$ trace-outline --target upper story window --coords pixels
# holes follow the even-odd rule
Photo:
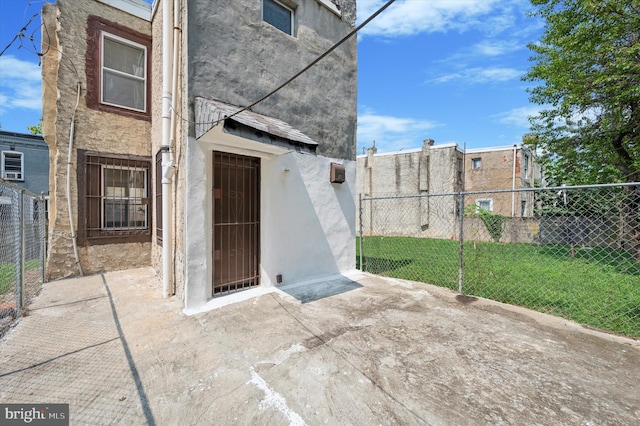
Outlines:
[[[97,16],[91,16],[88,21],[86,63],[87,91],[86,100],[89,108],[149,121],[151,120],[150,108],[151,72],[150,62],[151,54],[151,37]]]
[[[101,102],[107,104],[144,112],[146,108],[146,60],[147,54],[146,47],[105,32],[102,34],[101,89]]]
[[[337,15],[341,17],[341,10],[340,1],[336,0],[318,0],[318,2],[319,2]]]
[[[523,157],[523,161],[524,165],[523,169],[524,173],[524,178],[525,180],[529,179],[529,163],[530,159],[529,155],[525,154]]]
[[[262,15],[263,13],[263,20],[268,23],[286,33],[293,36],[294,22],[294,13],[293,9],[276,0],[263,0]]]
[[[24,158],[23,153],[19,152],[11,151],[3,151],[1,154],[1,168],[2,178],[9,180],[17,180],[21,181],[24,180]]]
[[[480,209],[481,209],[492,212],[493,210],[493,199],[491,198],[487,198],[485,199],[477,199],[475,205]]]
[[[471,168],[475,170],[476,169],[480,169],[482,165],[482,163],[481,158],[472,158],[471,161]]]

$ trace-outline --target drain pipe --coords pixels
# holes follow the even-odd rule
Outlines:
[[[69,139],[68,150],[67,171],[66,194],[67,197],[68,211],[72,241],[73,250],[75,258],[75,262],[80,276],[84,276],[80,261],[77,244],[77,237],[74,225],[72,205],[71,194],[71,180],[70,182],[72,160],[73,144],[75,125],[75,117],[79,102],[81,90],[81,83],[77,82],[77,97],[70,124]]]
[[[171,105],[172,101],[171,84],[171,50],[172,46],[171,15],[171,0],[163,0],[162,33],[163,44],[162,57],[162,138],[161,150],[162,154],[162,216],[163,220],[162,231],[163,244],[162,255],[162,281],[163,297],[167,298],[173,294],[172,287],[172,255],[171,196],[173,167],[170,142],[171,124]]]
[[[163,172],[163,180],[169,180],[170,183],[176,171],[176,167],[174,154],[176,149],[177,115],[176,95],[178,91],[178,81],[180,45],[181,35],[181,29],[179,26],[180,0],[174,0],[173,9],[173,38],[172,42],[173,46],[172,79],[172,98],[171,107],[169,163]],[[174,275],[175,247],[172,246],[174,253],[166,252],[171,256],[168,268],[167,270],[172,278],[169,291],[170,294],[175,294],[175,282]],[[176,222],[175,217],[171,217],[167,225],[170,229],[166,233],[172,236],[175,234],[175,226]]]

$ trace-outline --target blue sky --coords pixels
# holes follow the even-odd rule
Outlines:
[[[530,65],[527,44],[538,40],[543,29],[543,21],[525,16],[531,9],[529,0],[398,0],[366,27],[358,36],[358,155],[375,140],[380,153],[421,147],[423,139],[432,138],[439,144],[454,142],[469,149],[518,143],[528,130],[527,116],[536,114],[540,107],[528,102],[527,83],[520,80]],[[23,34],[35,37],[35,46],[26,38],[18,39],[0,58],[0,121],[3,130],[27,133],[27,125],[37,124],[41,114],[41,89],[38,51],[40,38],[38,15]],[[4,49],[18,32],[47,0],[0,0],[0,49]],[[358,0],[358,20],[363,20],[384,4],[387,0]],[[282,76],[283,81],[291,76]]]
[[[528,43],[538,41],[545,24],[539,19],[525,16],[531,9],[529,0],[398,0],[368,25],[359,36],[358,155],[375,140],[379,153],[421,147],[423,139],[432,138],[438,144],[455,142],[468,148],[477,148],[520,143],[522,137],[529,129],[528,116],[536,114],[540,107],[528,102],[527,83],[520,80],[530,66]],[[358,0],[358,19],[363,19],[387,1],[380,0]]]

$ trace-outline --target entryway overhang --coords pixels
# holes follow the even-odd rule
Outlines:
[[[207,142],[228,152],[243,154],[252,154],[259,157],[282,155],[292,151],[315,154],[318,144],[299,130],[294,128],[284,121],[247,110],[234,115],[241,107],[196,96],[195,103],[196,139],[201,142]]]

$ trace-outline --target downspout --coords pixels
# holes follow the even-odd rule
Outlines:
[[[169,163],[163,173],[163,180],[169,180],[170,184],[176,171],[176,167],[174,154],[176,149],[177,115],[176,94],[178,91],[178,75],[180,48],[180,39],[181,29],[179,26],[180,0],[174,0],[173,9],[173,51],[172,74],[172,100],[171,105],[170,140]],[[175,253],[168,253],[171,255],[170,268],[170,275],[172,278],[169,291],[170,294],[175,294],[175,283],[173,279],[174,275],[173,267],[174,265],[174,257]],[[167,232],[173,236],[175,232],[174,229],[176,221],[172,216],[167,225],[172,228]]]
[[[161,145],[162,159],[162,216],[163,220],[162,231],[163,244],[162,255],[162,279],[163,297],[167,298],[173,294],[172,287],[172,251],[171,194],[173,167],[170,142],[171,124],[171,105],[172,101],[171,84],[171,50],[172,46],[171,15],[171,0],[163,0],[162,32],[163,47],[162,52],[162,141]]]
[[[75,117],[79,102],[81,90],[81,83],[77,82],[77,100],[73,111],[70,125],[68,150],[67,173],[66,192],[68,208],[68,214],[69,218],[73,249],[75,260],[80,276],[84,275],[81,267],[77,244],[77,236],[75,231],[72,206],[71,193],[71,168],[72,162],[73,144],[75,125]]]
[[[512,200],[511,217],[515,217],[515,197],[516,175],[516,170],[517,150],[517,146],[515,143],[513,146],[513,161],[512,182]]]

